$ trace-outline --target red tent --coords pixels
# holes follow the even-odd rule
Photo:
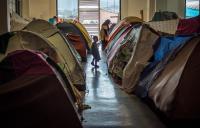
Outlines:
[[[0,118],[1,126],[17,128],[34,128],[38,127],[49,128],[65,128],[69,127],[78,128],[82,128],[82,126],[75,106],[69,91],[68,86],[66,81],[56,69],[47,62],[43,54],[31,52],[31,51],[20,50],[11,53],[5,58],[0,63]]]

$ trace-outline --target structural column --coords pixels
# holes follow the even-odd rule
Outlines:
[[[0,34],[2,34],[10,31],[10,20],[9,9],[9,5],[8,7],[9,3],[9,0],[0,0]]]

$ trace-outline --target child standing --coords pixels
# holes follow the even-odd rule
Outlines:
[[[99,68],[99,66],[97,64],[98,61],[101,60],[100,55],[98,49],[97,40],[98,42],[98,37],[97,36],[93,36],[93,44],[92,42],[91,52],[93,56],[93,59],[91,63],[95,68]]]

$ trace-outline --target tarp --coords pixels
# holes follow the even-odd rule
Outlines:
[[[82,128],[81,122],[75,106],[71,98],[69,91],[65,88],[67,83],[65,83],[63,79],[56,70],[51,66],[48,63],[41,53],[35,53],[28,51],[16,51],[9,54],[0,64],[0,115],[1,125],[7,127],[22,128],[49,127],[53,128],[60,127],[60,128],[71,127]]]
[[[148,63],[149,60],[153,54],[153,46],[159,37],[159,35],[152,29],[146,25],[143,25],[143,27],[141,31],[140,32],[140,36],[138,40],[135,44],[133,48],[133,51],[130,59],[128,63],[125,67],[123,72],[122,87],[126,92],[130,93],[134,91],[135,89],[135,87],[139,79],[139,77],[144,68]]]
[[[182,50],[178,53],[176,57],[172,59],[170,63],[168,63],[160,75],[153,83],[148,93],[149,97],[151,98],[158,109],[166,114],[172,119],[200,119],[200,104],[199,95],[200,86],[199,85],[199,72],[200,62],[198,58],[199,58],[200,54],[200,37],[196,37],[198,38],[194,38],[185,45]]]
[[[171,58],[177,54],[181,49],[191,38],[191,36],[177,36],[173,37],[160,37],[160,38],[154,46],[154,54],[149,62],[149,63],[144,69],[140,76],[140,80],[137,87],[136,88],[136,94],[143,98],[146,97],[149,89],[154,80],[158,77],[161,72],[165,67],[165,65],[170,61],[170,57]]]
[[[196,16],[198,17],[195,17],[187,19],[179,19],[179,22],[178,27],[176,33],[178,35],[188,35],[200,33],[200,16]]]
[[[25,27],[25,31],[26,30],[38,33],[39,34],[43,37],[47,39],[56,49],[58,49],[59,54],[64,58],[65,62],[61,66],[68,77],[76,87],[80,90],[85,90],[85,74],[82,67],[80,63],[77,59],[72,51],[70,46],[66,39],[63,36],[56,27],[44,20],[35,20],[31,22]]]

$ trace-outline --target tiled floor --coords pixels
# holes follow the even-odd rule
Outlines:
[[[92,59],[91,55],[88,56],[88,61],[85,67],[87,88],[88,92],[85,97],[85,104],[90,105],[91,109],[84,110],[83,114],[84,120],[83,122],[84,128],[165,128],[165,127],[151,110],[134,95],[129,95],[122,91],[118,86],[113,83],[107,72],[107,67],[105,58],[101,52],[101,55],[102,59],[99,64],[100,68],[96,70],[94,69],[90,63]]]

